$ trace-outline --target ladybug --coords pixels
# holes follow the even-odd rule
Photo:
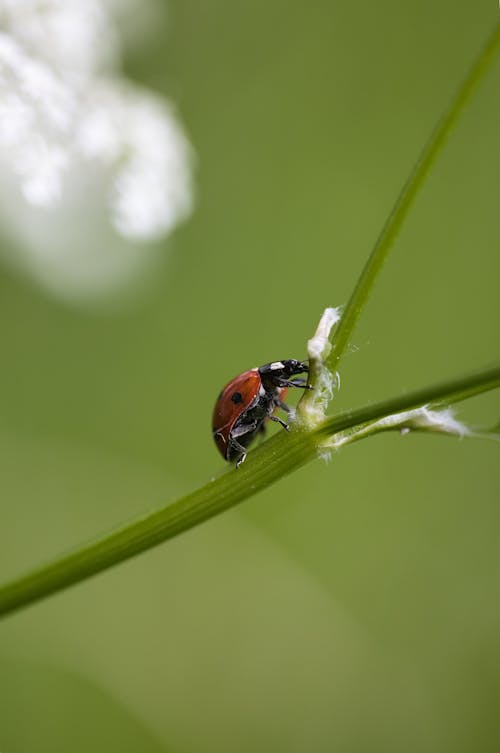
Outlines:
[[[237,460],[236,468],[243,463],[247,455],[246,449],[257,434],[265,432],[265,420],[269,419],[278,423],[288,432],[289,426],[273,413],[279,408],[289,414],[291,409],[282,401],[289,387],[297,387],[305,389],[312,389],[304,379],[290,380],[292,376],[308,372],[308,364],[297,360],[285,360],[268,363],[260,367],[249,370],[237,376],[226,385],[219,395],[213,412],[212,429],[214,440],[220,453],[228,461]]]

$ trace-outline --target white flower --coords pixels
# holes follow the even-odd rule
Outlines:
[[[171,107],[159,97],[132,84],[119,75],[119,34],[111,16],[111,7],[120,8],[117,0],[0,0],[0,186],[3,224],[19,244],[19,253],[9,259],[28,270],[52,290],[70,298],[99,294],[131,277],[151,255],[136,243],[163,237],[188,215],[192,205],[190,146]],[[134,3],[143,15],[149,5],[139,0],[126,0]],[[68,239],[68,221],[72,224],[73,234]],[[91,252],[98,246],[101,254]]]

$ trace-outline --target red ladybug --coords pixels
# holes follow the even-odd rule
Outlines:
[[[297,360],[283,360],[269,363],[242,373],[229,382],[219,395],[213,412],[212,427],[214,440],[223,457],[229,461],[237,459],[236,468],[243,463],[247,455],[246,449],[257,433],[265,431],[265,422],[267,418],[280,424],[284,429],[289,430],[288,425],[273,413],[278,408],[290,413],[290,408],[282,401],[289,387],[298,387],[309,390],[306,380],[289,380],[294,375],[308,372],[308,364]]]

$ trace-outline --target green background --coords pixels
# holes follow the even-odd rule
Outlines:
[[[210,437],[211,406],[222,385],[238,372],[274,359],[305,357],[305,344],[325,306],[345,303],[382,224],[427,135],[499,16],[496,2],[293,2],[281,0],[199,2],[176,0],[144,46],[125,58],[127,74],[175,101],[196,152],[197,210],[162,248],[153,282],[131,304],[69,308],[4,267],[0,274],[0,493],[1,497],[0,568],[4,580],[199,485],[224,468]],[[0,625],[0,753],[88,751],[214,753],[372,751],[497,751],[500,746],[500,468],[498,444],[424,436],[381,436],[340,451],[328,465],[317,461],[228,513],[154,550],[10,618]],[[498,358],[499,324],[500,67],[497,63],[466,113],[405,226],[343,362],[337,408],[355,407],[486,365]],[[500,414],[497,394],[464,404],[459,415],[477,424],[492,425]]]

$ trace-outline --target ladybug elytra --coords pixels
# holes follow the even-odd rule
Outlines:
[[[292,376],[308,372],[308,364],[297,360],[283,360],[269,363],[242,373],[229,382],[219,395],[214,410],[212,422],[212,429],[214,440],[222,456],[228,461],[237,460],[236,467],[243,463],[247,454],[246,449],[258,433],[264,433],[266,418],[279,423],[284,429],[289,430],[288,425],[273,413],[279,408],[287,413],[291,410],[283,401],[289,386],[310,389],[305,379],[291,380]]]

